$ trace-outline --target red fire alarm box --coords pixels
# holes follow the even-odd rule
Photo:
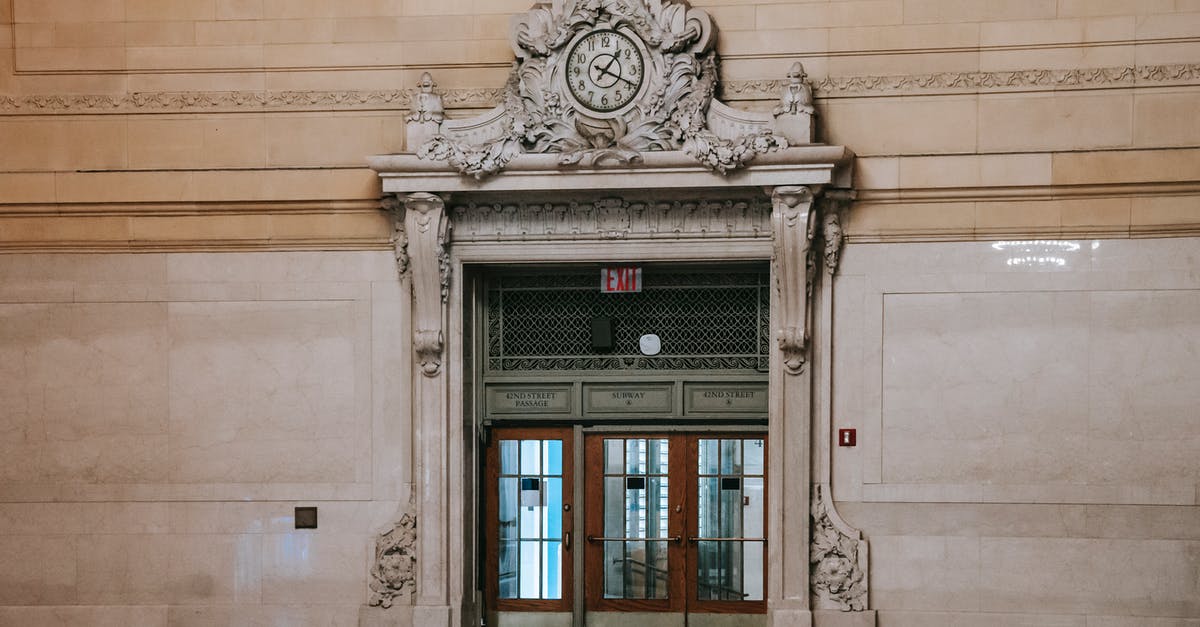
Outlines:
[[[845,447],[852,447],[856,446],[856,429],[838,429],[838,445]]]

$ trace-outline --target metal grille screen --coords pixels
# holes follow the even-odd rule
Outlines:
[[[613,370],[717,370],[766,371],[769,353],[769,275],[765,272],[685,273],[644,271],[642,293],[601,294],[598,271],[571,271],[555,274],[501,275],[489,281],[486,315],[488,366],[490,372]],[[613,349],[603,353],[592,350],[591,321],[599,316],[611,319]],[[661,337],[661,354],[644,357],[639,350],[639,337],[652,333]]]

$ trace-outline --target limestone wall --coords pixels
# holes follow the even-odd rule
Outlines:
[[[496,105],[511,62],[506,24],[532,0],[0,0],[0,470],[0,625],[357,624],[374,533],[391,523],[411,493],[411,427],[404,410],[408,355],[406,289],[396,279],[389,218],[379,209],[380,186],[364,157],[403,150],[403,122],[419,73],[432,71],[454,117]],[[1197,627],[1200,615],[1200,419],[1196,408],[1200,251],[1200,2],[1194,0],[696,0],[719,24],[724,99],[742,107],[769,110],[791,62],[803,60],[816,87],[821,140],[855,150],[857,200],[847,214],[848,247],[834,293],[833,425],[860,429],[857,448],[833,448],[834,494],[841,512],[871,542],[873,603],[882,626],[981,625]],[[289,527],[295,505],[319,505],[321,529],[300,533]]]

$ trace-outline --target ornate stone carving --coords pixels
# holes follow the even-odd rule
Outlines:
[[[389,608],[399,600],[410,600],[416,589],[415,580],[417,521],[411,514],[404,514],[392,529],[379,535],[376,541],[375,556],[370,573],[370,593],[369,606]]]
[[[841,251],[844,243],[844,233],[841,223],[840,212],[833,208],[827,207],[823,215],[822,238],[824,242],[824,249],[823,256],[827,272],[831,275],[835,274],[839,264]]]
[[[771,206],[763,197],[696,201],[671,201],[603,199],[590,203],[584,202],[463,204],[452,207],[455,227],[452,238],[456,241],[505,241],[529,239],[650,239],[768,237],[771,232]]]
[[[511,38],[518,59],[507,83],[504,104],[503,135],[481,144],[469,144],[445,133],[433,138],[416,152],[423,158],[446,161],[462,173],[482,178],[502,170],[511,159],[524,152],[561,153],[563,165],[600,162],[611,159],[629,163],[644,151],[682,150],[710,168],[723,173],[741,167],[758,154],[787,147],[786,139],[773,135],[770,129],[732,140],[721,138],[706,127],[706,114],[716,86],[715,29],[708,15],[680,0],[565,0],[551,8],[541,4],[515,20]],[[614,117],[594,116],[570,105],[562,59],[573,37],[599,25],[614,29],[630,29],[647,46],[646,85],[629,109]]]
[[[786,372],[794,375],[802,372],[807,356],[810,321],[809,302],[815,271],[812,244],[815,235],[816,223],[813,207],[813,191],[803,186],[776,187],[772,195],[772,220],[774,244],[773,264],[780,306],[780,313],[776,337],[779,348],[783,354],[783,365]]]
[[[397,264],[397,275],[402,278],[409,270],[409,259],[407,251],[408,240],[404,225],[404,212],[402,202],[393,194],[385,194],[381,199],[381,208],[391,216],[393,221],[393,232],[391,240]]]
[[[813,105],[813,90],[807,79],[807,75],[801,63],[795,62],[788,74],[788,82],[781,90],[780,101],[773,111],[775,118],[775,128],[793,144],[813,143],[816,111]]]
[[[812,541],[810,547],[810,578],[814,609],[827,609],[847,611],[860,611],[868,608],[868,563],[867,542],[861,538],[861,533],[848,526],[836,513],[827,485],[815,484],[812,493]]]
[[[405,230],[408,240],[408,261],[412,276],[414,348],[423,375],[433,377],[441,372],[444,337],[443,328],[445,315],[444,308],[449,289],[450,269],[447,247],[450,224],[446,216],[443,199],[433,194],[417,193],[404,196]]]
[[[409,146],[419,146],[438,134],[441,124],[445,119],[443,102],[441,96],[433,91],[436,85],[430,72],[423,72],[409,115],[406,119],[406,138]]]
[[[388,110],[410,108],[419,90],[315,90],[305,91],[138,92],[120,95],[90,94],[58,95],[0,95],[0,112],[19,114],[102,113],[129,111],[175,112],[267,110]],[[910,93],[956,91],[976,92],[1015,89],[1055,89],[1117,87],[1138,84],[1193,84],[1200,80],[1200,63],[1072,69],[1032,69],[991,72],[949,72],[911,75],[827,77],[813,85],[816,98],[899,92]],[[790,81],[786,79],[721,81],[720,97],[742,100],[775,100]],[[506,88],[465,88],[444,90],[440,94],[445,108],[488,108],[503,103]]]

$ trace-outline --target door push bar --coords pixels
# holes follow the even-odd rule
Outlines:
[[[678,543],[682,540],[680,536],[647,538],[637,537],[598,537],[589,535],[586,539],[590,542],[621,541],[641,541],[650,542],[661,541]]]

